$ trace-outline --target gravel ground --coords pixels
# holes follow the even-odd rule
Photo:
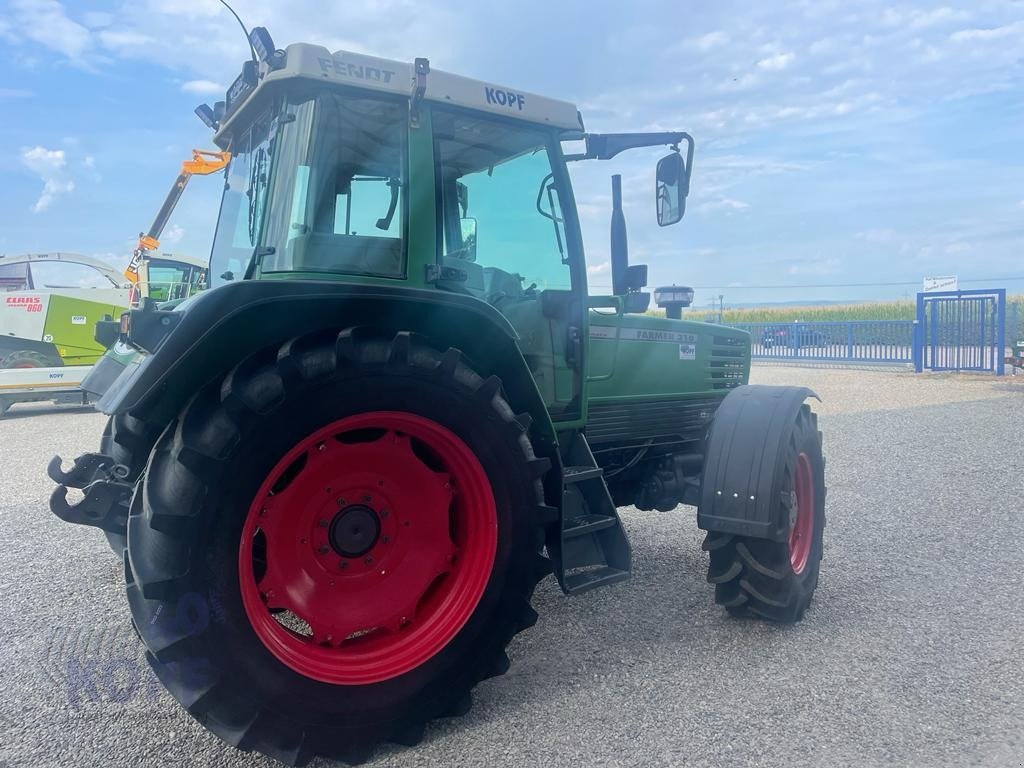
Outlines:
[[[1024,765],[1024,680],[1021,669],[1024,628],[1024,523],[1022,519],[1024,384],[981,378],[920,376],[904,373],[757,366],[753,378],[760,383],[804,383],[820,393],[830,491],[822,581],[803,623],[789,628],[731,619],[713,605],[692,508],[666,514],[625,511],[624,520],[633,542],[635,577],[622,585],[566,599],[548,579],[536,593],[540,623],[513,643],[510,674],[479,686],[470,715],[433,725],[420,748],[382,748],[373,766],[619,766]],[[4,630],[0,649],[0,766],[274,766],[274,762],[235,752],[197,726],[160,688],[144,664],[129,627],[118,566],[98,531],[60,524],[45,507],[51,485],[43,471],[52,453],[72,456],[95,448],[103,423],[102,415],[34,406],[19,406],[0,425],[0,608]]]

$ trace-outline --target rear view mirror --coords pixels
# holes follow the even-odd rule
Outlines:
[[[658,161],[656,172],[656,208],[658,224],[662,226],[672,225],[681,220],[684,214],[686,198],[689,190],[689,179],[690,171],[679,152],[675,151]]]

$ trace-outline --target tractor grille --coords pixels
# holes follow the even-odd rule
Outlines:
[[[712,347],[706,371],[709,389],[718,390],[728,390],[744,384],[749,363],[748,358],[749,346],[745,337],[722,336],[718,335],[712,337]]]
[[[625,403],[590,402],[586,431],[587,441],[592,444],[615,442],[651,438],[668,438],[688,440],[702,438],[722,398],[713,397],[696,399],[678,399]]]

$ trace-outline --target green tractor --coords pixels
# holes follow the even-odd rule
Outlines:
[[[416,745],[430,720],[466,712],[474,685],[508,670],[507,644],[537,621],[530,595],[549,573],[569,596],[629,579],[632,551],[617,508],[671,511],[681,504],[696,506],[716,601],[731,614],[793,623],[803,616],[819,579],[825,495],[821,437],[804,388],[748,386],[750,336],[726,327],[647,314],[646,267],[628,264],[619,179],[613,176],[612,296],[590,297],[580,228],[567,166],[646,147],[669,146],[656,171],[657,220],[667,226],[682,219],[693,161],[693,140],[686,132],[589,134],[572,104],[405,63],[300,44],[278,51],[260,27],[251,35],[261,59],[247,62],[223,103],[197,110],[232,157],[211,254],[211,288],[168,311],[149,305],[121,317],[122,340],[141,353],[105,391],[99,407],[111,416],[100,452],[82,455],[68,471],[54,458],[52,509],[59,517],[124,537],[127,599],[149,662],[170,693],[199,721],[228,743],[296,765],[320,755],[357,763],[382,742]],[[67,487],[83,488],[82,502],[68,504]],[[664,289],[670,312],[684,290]],[[565,153],[566,141],[582,142],[583,152]]]

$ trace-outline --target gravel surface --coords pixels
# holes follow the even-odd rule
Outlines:
[[[542,619],[511,646],[512,671],[479,687],[469,715],[433,725],[418,749],[383,748],[371,766],[820,766],[825,765],[1024,766],[1024,680],[1021,669],[1024,628],[1024,510],[1024,384],[983,378],[920,376],[906,373],[757,366],[753,378],[760,383],[806,383],[821,395],[829,490],[825,561],[816,599],[801,625],[786,628],[730,618],[713,605],[692,508],[681,507],[678,514],[624,512],[633,547],[636,573],[630,582],[574,598],[563,597],[550,579],[539,587],[535,602]],[[0,608],[4,630],[0,647],[0,766],[262,766],[276,763],[234,751],[200,728],[162,691],[141,659],[121,591],[119,568],[98,531],[62,524],[48,512],[45,465],[54,452],[70,457],[96,447],[104,418],[95,413],[19,405],[0,424]]]

